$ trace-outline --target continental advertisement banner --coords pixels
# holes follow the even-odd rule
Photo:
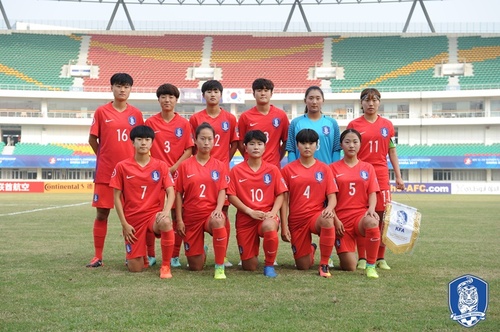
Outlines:
[[[44,181],[2,181],[0,184],[0,194],[3,193],[93,193],[94,183],[84,181],[76,182],[52,181],[42,182]]]

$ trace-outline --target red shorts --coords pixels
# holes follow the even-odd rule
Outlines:
[[[153,227],[155,220],[154,216],[150,221],[138,226],[134,226],[135,231],[134,236],[137,238],[133,244],[125,240],[126,258],[127,260],[136,258],[141,257],[147,256],[147,252],[146,235],[147,231],[153,232]]]
[[[311,254],[311,246],[312,238],[311,234],[318,234],[316,227],[316,223],[322,212],[320,211],[309,219],[299,225],[295,225],[289,226],[291,237],[291,245],[293,254],[295,259]]]
[[[201,219],[197,221],[190,221],[189,225],[185,225],[185,237],[183,238],[185,253],[186,256],[195,256],[200,255],[204,253],[204,234],[205,232],[209,233],[208,228],[208,224],[210,219],[210,215],[207,219]]]
[[[359,230],[359,223],[363,217],[367,210],[362,211],[342,216],[338,216],[342,222],[344,226],[344,234],[342,237],[336,236],[335,245],[336,250],[338,254],[349,252],[356,252],[356,239],[362,236]]]
[[[247,260],[251,258],[259,255],[260,237],[263,237],[262,228],[263,220],[253,220],[253,224],[249,227],[247,221],[245,227],[236,227],[236,234],[237,242],[241,260]],[[279,219],[276,215],[275,221],[279,226]]]
[[[93,207],[107,209],[114,209],[114,189],[107,184],[103,183],[94,183],[94,191],[92,205]]]
[[[385,211],[385,206],[389,203],[391,202],[391,198],[392,198],[390,189],[386,189],[382,190],[381,188],[380,192],[377,192],[377,202],[376,206],[375,211],[379,212],[380,211]]]

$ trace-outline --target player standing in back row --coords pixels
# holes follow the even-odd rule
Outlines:
[[[188,120],[179,115],[175,110],[180,94],[178,88],[171,84],[163,84],[157,88],[156,95],[161,108],[161,112],[147,119],[146,124],[154,129],[155,137],[151,151],[151,156],[166,162],[175,181],[177,177],[177,169],[181,163],[192,155],[192,147],[194,146],[191,127]],[[175,245],[171,265],[173,267],[180,267],[179,256],[182,239],[176,232],[175,241]],[[148,233],[148,257],[154,257],[155,253],[154,238],[154,234]],[[176,229],[175,218],[175,212],[172,212],[172,217],[174,224],[174,229]]]
[[[94,192],[92,206],[96,208],[96,217],[94,221],[93,232],[95,254],[93,258],[86,266],[92,268],[103,266],[103,252],[110,209],[114,208],[113,188],[109,187],[110,179],[115,165],[119,162],[134,155],[134,146],[130,144],[129,137],[131,131],[135,126],[143,124],[142,112],[127,103],[133,83],[132,77],[125,73],[115,73],[110,80],[114,100],[97,108],[92,121],[88,142],[96,155],[96,166],[94,182]]]
[[[242,113],[238,121],[239,137],[239,149],[245,160],[248,158],[243,142],[246,133],[253,130],[260,130],[265,134],[267,139],[265,151],[262,160],[281,168],[280,163],[285,154],[286,143],[288,136],[289,120],[285,112],[271,104],[271,98],[273,94],[274,85],[272,81],[264,78],[258,78],[253,82],[252,87],[253,94],[256,101],[256,106]]]

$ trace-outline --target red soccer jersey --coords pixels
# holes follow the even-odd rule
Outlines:
[[[380,190],[379,187],[374,169],[372,165],[366,162],[360,161],[352,168],[347,165],[343,159],[333,163],[329,166],[333,173],[338,188],[336,212],[341,220],[345,213],[349,214],[360,210],[367,209],[369,204],[368,199],[369,194]]]
[[[272,210],[276,197],[282,193],[287,191],[287,187],[279,169],[275,166],[264,161],[258,171],[254,171],[249,167],[246,161],[232,167],[230,174],[230,181],[227,194],[236,196],[247,206],[252,209],[267,212]],[[247,215],[241,211],[237,211],[237,222],[239,226],[246,223],[253,223],[253,220]]]
[[[197,161],[195,155],[182,162],[178,169],[179,173],[176,182],[176,191],[183,194],[183,212],[185,225],[189,225],[193,221],[198,221],[201,219],[206,219],[216,207],[218,195],[220,191],[227,188],[229,179],[227,172],[227,166],[222,162],[214,158],[210,158],[206,164],[202,165]]]
[[[155,214],[163,210],[165,201],[166,189],[174,185],[173,181],[166,163],[155,158],[151,158],[149,163],[143,167],[137,163],[133,157],[117,163],[116,167],[110,182],[110,186],[122,191],[122,198],[124,214],[128,223],[135,227],[150,221],[154,218]]]
[[[331,169],[323,162],[316,160],[315,164],[309,168],[304,167],[301,163],[299,158],[284,167],[281,171],[287,185],[289,193],[289,216],[288,220],[289,224],[295,224],[303,222],[305,220],[309,220],[311,216],[316,214],[324,209],[324,205],[327,195],[338,192],[338,189],[334,181]]]
[[[260,130],[266,134],[267,139],[265,151],[263,155],[263,160],[280,168],[280,142],[286,142],[288,137],[289,119],[284,111],[272,105],[271,105],[268,114],[264,115],[258,111],[256,107],[254,107],[242,113],[238,121],[239,135],[241,141],[243,141],[246,133],[252,130]],[[245,159],[247,159],[247,155],[245,151]]]
[[[222,109],[219,115],[213,119],[207,112],[205,109],[192,115],[189,120],[194,134],[197,127],[204,122],[206,122],[212,126],[215,131],[214,144],[213,148],[211,151],[211,156],[223,162],[228,166],[230,162],[229,153],[231,143],[239,140],[236,117],[232,114]]]
[[[192,135],[191,127],[188,120],[175,113],[174,117],[168,123],[162,118],[161,113],[159,113],[147,119],[145,124],[154,129],[155,137],[151,150],[151,156],[157,158],[166,162],[169,167],[176,163],[183,154],[185,150],[194,146]]]
[[[96,169],[94,183],[109,183],[115,165],[119,162],[134,155],[134,149],[133,145],[129,139],[130,131],[136,126],[144,123],[141,111],[130,105],[122,112],[116,111],[111,102],[96,108],[90,129],[90,135],[94,135],[98,138],[99,144],[96,159]]]
[[[389,173],[387,161],[387,157],[389,150],[391,140],[395,135],[395,131],[391,121],[379,115],[374,123],[368,122],[363,115],[353,120],[348,124],[347,129],[352,128],[358,131],[362,137],[360,150],[358,153],[358,158],[373,165],[381,186],[389,182]]]

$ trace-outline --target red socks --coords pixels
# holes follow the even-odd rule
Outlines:
[[[373,227],[375,228],[371,228],[365,229],[365,240],[366,254],[367,264],[375,264],[380,244],[380,231],[378,227]]]
[[[227,230],[224,226],[220,228],[216,228],[212,229],[212,236],[215,260],[215,264],[219,265],[223,265],[227,247],[227,242],[228,238],[227,234]]]
[[[320,249],[320,254],[321,256],[320,261],[320,265],[324,265],[328,264],[328,261],[330,257],[334,246],[335,240],[335,227],[327,228],[322,227],[321,230],[319,239]]]
[[[108,221],[107,220],[101,220],[95,219],[93,229],[94,244],[95,252],[95,257],[99,258],[102,261],[105,239],[107,232]]]
[[[171,231],[161,232],[161,240],[162,262],[162,266],[170,266],[170,262],[173,254],[175,239],[174,241],[175,236],[173,230],[169,230]]]
[[[273,266],[276,259],[279,242],[278,243],[278,238],[277,231],[267,231],[269,232],[264,232],[263,237],[263,246],[265,257],[265,266]]]

